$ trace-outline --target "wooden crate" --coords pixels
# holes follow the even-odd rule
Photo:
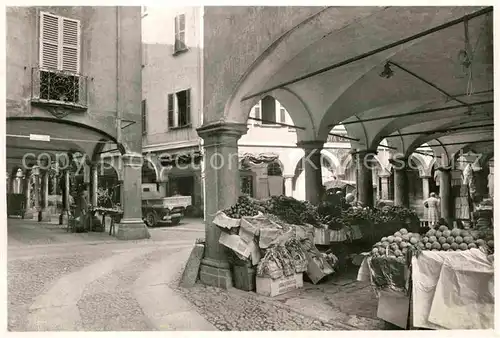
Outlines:
[[[235,288],[246,291],[256,291],[256,271],[253,267],[233,265],[233,284]]]
[[[303,287],[303,274],[299,273],[287,277],[283,277],[274,280],[269,277],[256,277],[256,292],[259,294],[270,297],[274,297],[281,294]]]

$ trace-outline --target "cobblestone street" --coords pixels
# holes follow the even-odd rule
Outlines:
[[[177,285],[195,239],[204,235],[202,222],[188,220],[175,227],[163,227],[151,229],[151,239],[131,242],[120,242],[105,234],[71,234],[53,224],[24,220],[10,219],[9,224],[8,278],[8,330],[15,331],[89,330],[95,331],[131,330],[343,330],[380,328],[380,321],[374,319],[373,292],[365,285],[351,284],[345,287],[336,286],[331,283],[315,286],[306,282],[303,289],[273,298],[261,297],[254,293],[244,292],[236,289],[224,290],[197,284],[194,288],[184,289]],[[354,308],[364,301],[364,312]],[[343,310],[361,315],[343,314]],[[349,296],[350,302],[341,302]]]

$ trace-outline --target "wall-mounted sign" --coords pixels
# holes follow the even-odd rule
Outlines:
[[[30,140],[35,141],[39,141],[50,142],[50,135],[31,134],[30,134]]]

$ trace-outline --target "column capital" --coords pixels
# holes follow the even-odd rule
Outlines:
[[[235,123],[231,122],[227,122],[223,120],[218,121],[205,124],[195,130],[201,138],[205,140],[213,138],[215,136],[222,136],[233,137],[239,139],[242,135],[247,134],[248,128],[247,124]]]
[[[306,150],[314,150],[323,149],[323,147],[325,143],[324,141],[316,140],[310,140],[306,141],[299,141],[296,143],[298,147],[303,149]]]
[[[143,164],[143,155],[139,153],[126,153],[121,156],[121,158],[124,165],[124,166],[133,167],[137,167],[141,168]]]
[[[293,179],[294,175],[292,174],[284,174],[283,177],[285,179]]]
[[[40,167],[36,165],[35,164],[32,168],[32,174],[36,176],[40,175]]]

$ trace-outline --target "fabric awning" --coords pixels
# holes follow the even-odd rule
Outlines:
[[[252,163],[250,164],[256,164],[269,163],[273,162],[279,158],[279,155],[274,153],[265,153],[255,154],[249,153],[239,154],[239,160],[246,164]]]
[[[343,189],[346,187],[350,187],[354,189],[355,187],[356,186],[347,181],[341,180],[333,180],[328,182],[327,181],[324,185],[327,190],[332,189]]]

